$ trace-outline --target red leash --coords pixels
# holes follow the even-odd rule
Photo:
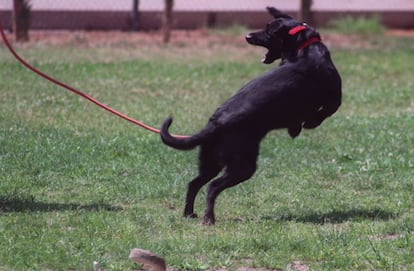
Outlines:
[[[102,103],[88,95],[64,83],[59,81],[33,67],[17,54],[13,48],[10,44],[4,32],[1,22],[0,23],[0,30],[2,38],[6,46],[12,55],[23,65],[31,71],[35,73],[41,77],[53,83],[74,93],[88,100],[96,105],[113,114],[121,118],[141,127],[149,131],[159,134],[160,130],[152,127],[130,117]],[[189,136],[179,135],[173,135],[176,137],[184,138]]]

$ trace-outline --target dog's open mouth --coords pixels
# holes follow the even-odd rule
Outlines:
[[[265,64],[269,64],[273,62],[277,59],[280,57],[278,57],[274,55],[273,55],[271,50],[268,50],[268,51],[263,57],[261,61]]]
[[[273,62],[281,57],[280,52],[278,52],[274,50],[268,49],[268,50],[264,56],[262,57],[261,62],[265,64],[269,64],[273,63]]]
[[[269,64],[280,58],[281,54],[281,41],[280,44],[271,44],[268,42],[259,37],[257,33],[251,33],[247,35],[246,36],[246,40],[249,44],[266,48],[268,50],[267,52],[262,59],[262,63],[267,64]]]

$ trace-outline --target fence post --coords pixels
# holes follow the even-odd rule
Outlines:
[[[133,0],[132,17],[132,31],[137,31],[139,28],[139,11],[138,13],[139,0]]]
[[[29,0],[13,0],[13,24],[12,28],[15,33],[15,37],[16,41],[23,42],[27,41],[29,40],[29,36],[28,32],[30,25],[30,8]]]
[[[165,7],[162,24],[163,40],[164,43],[168,43],[170,40],[172,25],[172,12],[173,8],[174,0],[165,0]]]
[[[311,7],[313,3],[313,1],[311,0],[301,0],[300,12],[299,13],[299,18],[302,22],[306,22],[310,24],[312,24],[312,16]]]

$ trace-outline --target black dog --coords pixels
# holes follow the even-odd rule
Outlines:
[[[281,66],[258,77],[247,84],[238,92],[217,109],[203,129],[199,133],[187,138],[176,138],[167,131],[172,122],[172,118],[168,118],[161,127],[161,139],[168,146],[182,150],[188,150],[200,145],[199,162],[199,175],[189,183],[186,198],[184,216],[189,217],[197,217],[193,210],[196,196],[201,187],[210,181],[224,169],[223,175],[215,179],[208,187],[207,204],[203,224],[215,224],[214,206],[216,198],[224,189],[234,186],[249,179],[255,172],[260,142],[268,132],[274,129],[287,128],[289,135],[293,138],[299,135],[302,128],[311,129],[319,126],[324,119],[335,113],[341,103],[341,79],[331,59],[328,49],[321,41],[319,33],[309,26],[296,20],[274,8],[268,8],[269,12],[275,19],[266,25],[266,29],[246,35],[247,43],[264,47],[269,50],[262,62],[268,64],[281,57]]]

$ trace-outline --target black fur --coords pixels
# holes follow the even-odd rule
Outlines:
[[[271,130],[287,128],[291,138],[298,136],[303,128],[312,129],[320,125],[324,119],[335,113],[341,103],[341,79],[331,59],[329,51],[323,43],[318,40],[320,36],[313,28],[298,21],[274,8],[268,8],[269,13],[275,18],[262,30],[251,33],[246,36],[247,43],[264,47],[269,50],[262,62],[269,64],[281,57],[281,63],[278,67],[254,79],[241,88],[237,93],[218,108],[201,131],[189,138],[176,138],[167,131],[173,120],[169,117],[164,123],[161,129],[161,139],[167,145],[180,150],[188,150],[200,145],[199,162],[199,175],[189,183],[185,202],[184,217],[197,217],[194,213],[194,201],[200,188],[214,178],[224,169],[224,174],[212,181],[208,188],[205,213],[202,223],[209,224],[215,224],[214,206],[216,198],[224,189],[231,187],[249,179],[254,173],[256,169],[256,162],[259,152],[259,145],[264,136]],[[294,34],[288,32],[298,26],[304,29]],[[305,43],[313,38],[317,40],[310,43]],[[304,48],[298,49],[305,44]]]

